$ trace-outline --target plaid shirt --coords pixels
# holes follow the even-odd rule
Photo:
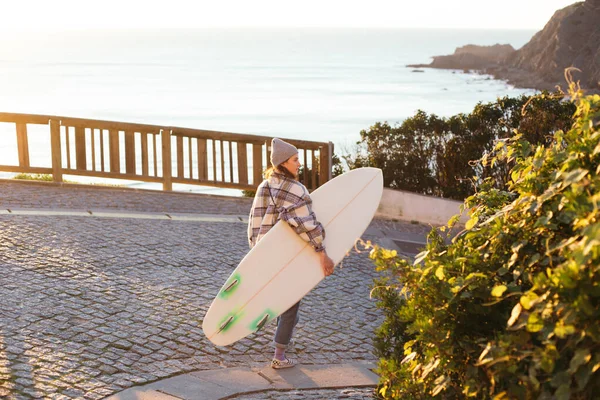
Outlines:
[[[302,239],[310,243],[317,252],[324,251],[323,243],[325,232],[322,225],[317,220],[312,208],[312,201],[306,188],[299,182],[288,178],[281,174],[275,172],[269,179],[262,182],[258,187],[249,216],[248,237],[250,248],[254,247],[279,219],[286,221]],[[272,204],[274,199],[276,205]]]

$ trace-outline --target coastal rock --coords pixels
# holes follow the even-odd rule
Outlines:
[[[516,51],[510,44],[497,44],[492,46],[467,45],[456,49],[453,55],[438,56],[434,56],[431,64],[426,64],[408,65],[408,67],[419,68],[424,68],[422,67],[446,69],[479,70],[500,65],[507,57]]]
[[[433,57],[432,64],[408,65],[413,68],[424,68],[459,69],[492,75],[497,79],[503,79],[517,87],[544,90],[553,90],[558,84],[564,88],[566,84],[564,76],[566,68],[574,67],[582,71],[572,73],[574,79],[580,81],[581,87],[591,92],[600,92],[600,0],[587,0],[570,5],[557,11],[542,30],[535,34],[531,40],[520,49],[515,50],[509,45],[480,46],[470,45],[458,48],[453,55]]]
[[[510,67],[534,73],[540,80],[552,84],[564,84],[564,70],[569,67],[579,68],[582,72],[574,72],[573,77],[580,81],[582,88],[599,89],[600,75],[600,0],[588,0],[584,2],[576,3],[557,11],[546,25],[543,30],[539,32],[524,46],[509,58],[507,63]]]

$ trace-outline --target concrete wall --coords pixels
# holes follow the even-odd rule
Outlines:
[[[384,188],[384,190],[380,204],[376,213],[376,217],[409,221],[417,221],[424,224],[441,225],[446,225],[449,219],[453,216],[460,213],[460,207],[463,203],[458,201],[417,194],[405,191],[395,190]],[[463,225],[469,219],[466,211],[461,217],[460,221]]]

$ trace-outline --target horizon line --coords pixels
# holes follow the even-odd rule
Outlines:
[[[68,32],[89,32],[150,31],[158,32],[173,31],[192,31],[213,30],[217,29],[226,30],[294,30],[298,29],[305,30],[429,30],[478,31],[538,31],[544,28],[504,27],[430,27],[424,26],[404,27],[382,26],[304,26],[300,25],[296,26],[254,26],[250,25],[246,26],[218,26],[181,27],[147,27],[143,26],[135,27],[69,27],[9,28],[0,26],[0,32],[30,33],[43,32],[53,32],[57,33]]]

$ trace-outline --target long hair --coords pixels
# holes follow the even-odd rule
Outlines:
[[[290,173],[288,169],[283,166],[283,164],[279,164],[278,166],[274,167],[270,167],[266,170],[264,175],[266,179],[268,179],[276,172],[285,176],[290,179],[296,180],[296,177],[291,173]]]

